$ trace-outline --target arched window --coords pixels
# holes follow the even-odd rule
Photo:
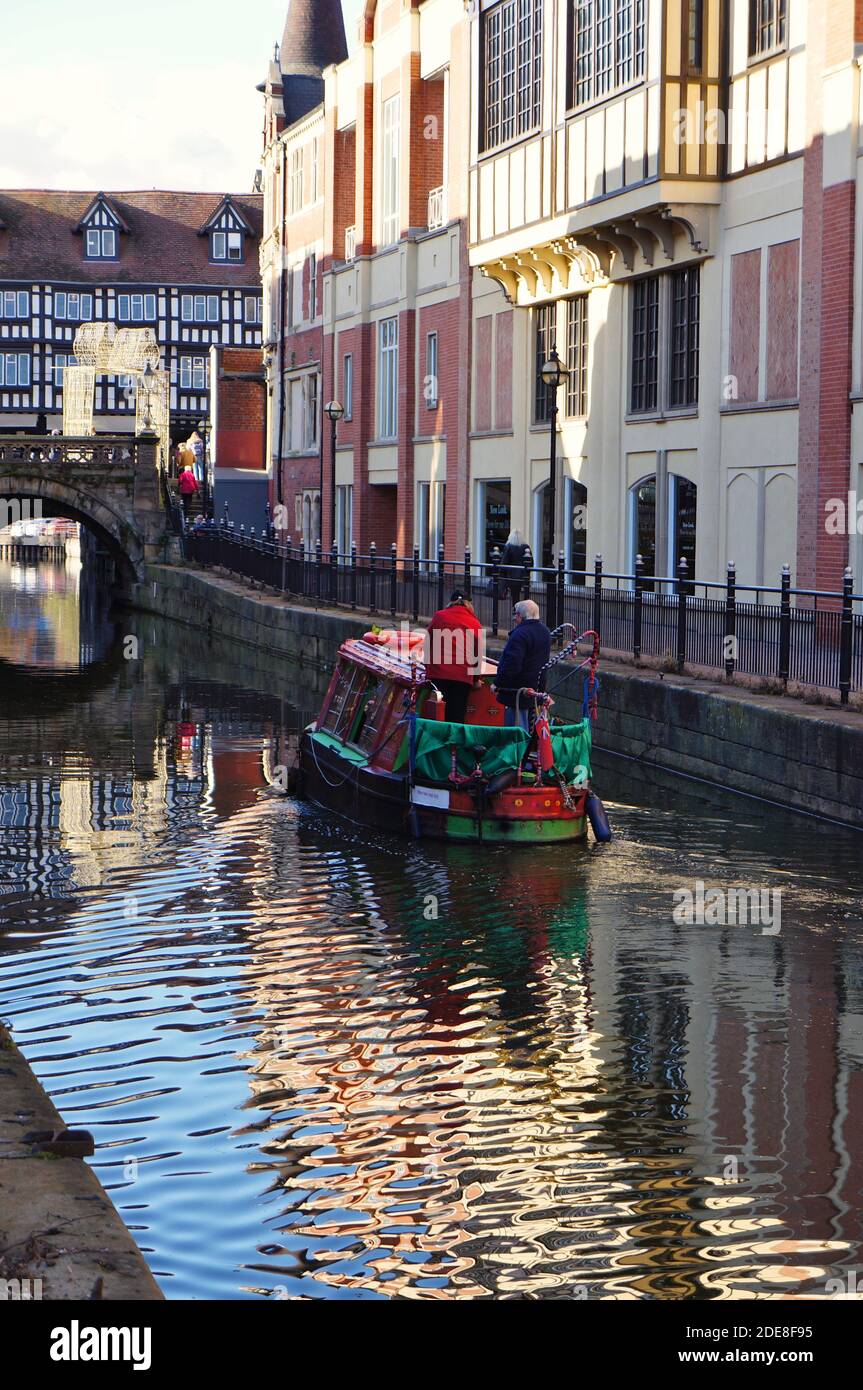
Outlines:
[[[631,543],[630,566],[634,573],[636,556],[641,555],[644,565],[644,574],[653,576],[656,572],[656,525],[657,521],[656,490],[656,476],[652,475],[635,484],[630,493],[630,525]],[[652,590],[655,586],[651,583],[645,587]]]
[[[669,478],[670,502],[669,510],[672,520],[671,535],[671,572],[676,575],[680,560],[686,559],[688,576],[694,577],[696,572],[697,485],[682,476],[671,474]]]
[[[630,491],[629,536],[629,565],[633,573],[637,554],[642,556],[645,576],[675,577],[681,558],[686,558],[688,575],[694,578],[696,570],[697,484],[680,475],[667,474],[664,486],[658,486],[656,475],[651,475],[634,484]],[[645,588],[654,589],[653,583]]]
[[[588,528],[587,489],[585,485],[575,479],[566,479],[565,488],[565,528],[564,535],[566,567],[568,571],[576,571],[576,583],[582,583],[580,572],[588,569]]]

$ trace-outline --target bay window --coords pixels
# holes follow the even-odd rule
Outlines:
[[[580,106],[605,97],[642,79],[645,71],[646,27],[647,0],[570,0],[572,47],[570,58],[570,106]]]
[[[542,75],[542,0],[503,0],[482,14],[482,51],[483,149],[491,150],[538,127],[541,121]]]

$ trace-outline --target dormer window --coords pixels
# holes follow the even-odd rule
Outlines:
[[[209,258],[211,263],[239,265],[245,261],[245,237],[255,235],[253,227],[229,195],[226,195],[199,231],[200,236],[207,236],[209,240]]]
[[[99,194],[73,230],[83,238],[83,258],[88,261],[115,261],[119,259],[119,233],[129,233],[129,228],[104,194]]]
[[[211,260],[218,261],[242,262],[244,258],[244,235],[242,231],[212,231],[211,236]]]
[[[85,257],[89,260],[117,260],[117,234],[115,229],[107,229],[91,228],[86,231],[85,244]]]

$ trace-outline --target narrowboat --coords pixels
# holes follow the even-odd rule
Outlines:
[[[536,716],[530,736],[522,727],[504,728],[504,712],[491,687],[497,663],[485,660],[471,690],[463,723],[448,722],[441,692],[426,678],[423,659],[424,632],[374,632],[343,642],[318,718],[301,734],[297,774],[291,790],[357,823],[417,837],[473,842],[555,843],[585,839],[589,820],[599,840],[612,838],[603,808],[590,785],[591,724],[596,712],[598,642],[592,632],[575,638],[551,664],[576,651],[585,637],[594,644],[586,662],[584,718],[566,726],[550,716],[551,698],[525,691],[522,698]]]

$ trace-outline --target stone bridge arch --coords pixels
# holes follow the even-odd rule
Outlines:
[[[76,441],[60,438],[0,441],[0,501],[18,502],[23,512],[27,503],[39,503],[44,517],[63,516],[87,525],[116,557],[125,587],[143,581],[145,561],[166,558],[168,541],[165,511],[161,501],[157,461],[157,442],[125,437],[116,439],[102,438]]]

